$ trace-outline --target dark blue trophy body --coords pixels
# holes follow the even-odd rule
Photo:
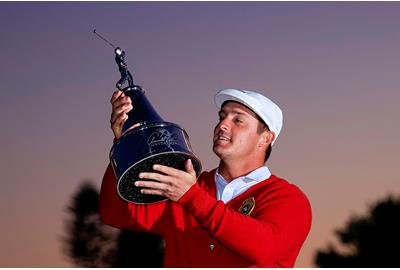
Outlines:
[[[116,86],[132,99],[133,108],[128,114],[128,119],[124,124],[122,131],[122,136],[114,142],[110,152],[110,159],[117,181],[116,185],[118,194],[126,201],[140,204],[153,203],[166,200],[165,197],[154,195],[142,194],[139,188],[133,184],[140,178],[138,176],[140,172],[150,172],[155,171],[151,168],[155,164],[160,164],[176,168],[181,170],[185,170],[185,160],[191,159],[197,175],[201,172],[201,162],[193,153],[186,131],[176,124],[164,121],[158,114],[146,97],[141,87],[137,85],[133,85],[133,81],[131,75],[127,69],[121,72],[121,67],[127,67],[122,57],[122,65],[118,61],[118,47],[115,51],[117,56],[116,59],[119,66],[122,77]],[[129,86],[123,89],[121,89],[124,79],[123,74],[128,74],[128,78]],[[132,127],[137,124],[138,126]]]

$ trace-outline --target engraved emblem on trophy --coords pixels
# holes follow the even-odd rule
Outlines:
[[[114,48],[115,58],[121,77],[116,84],[117,88],[122,91],[131,98],[134,107],[128,114],[128,118],[122,128],[122,134],[120,138],[114,142],[109,154],[110,162],[113,168],[116,178],[116,186],[119,196],[123,199],[129,202],[140,204],[154,203],[166,200],[163,196],[144,194],[140,193],[140,188],[133,185],[139,178],[139,173],[144,172],[153,172],[152,165],[157,164],[173,167],[180,170],[185,170],[185,161],[190,158],[197,175],[201,172],[201,162],[194,154],[186,131],[177,124],[165,121],[161,118],[147,98],[144,91],[141,86],[134,84],[133,77],[129,70],[125,59],[126,54],[120,47],[116,47],[101,36],[94,29],[94,33]]]

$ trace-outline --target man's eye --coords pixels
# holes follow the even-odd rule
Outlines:
[[[239,119],[236,119],[235,122],[238,123],[243,123],[243,120]]]

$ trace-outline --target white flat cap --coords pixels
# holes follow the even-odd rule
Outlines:
[[[257,114],[268,126],[270,130],[276,134],[274,141],[270,144],[274,144],[282,128],[283,122],[283,117],[282,110],[272,101],[263,95],[259,93],[254,91],[234,89],[223,89],[216,94],[214,99],[215,103],[220,110],[224,102],[229,100],[238,102],[246,106]]]

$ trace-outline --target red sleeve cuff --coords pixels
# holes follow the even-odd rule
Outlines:
[[[202,223],[206,220],[212,212],[212,210],[217,202],[215,198],[213,198],[205,191],[199,186],[197,182],[178,200],[179,205],[180,204],[194,216]]]
[[[192,201],[194,197],[195,198],[196,193],[200,190],[200,188],[197,182],[196,183],[192,185],[189,189],[177,202],[182,205],[184,206],[189,203],[190,203],[191,199]]]

